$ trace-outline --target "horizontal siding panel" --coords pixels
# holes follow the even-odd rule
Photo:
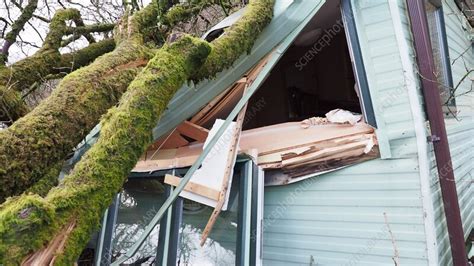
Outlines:
[[[289,239],[284,235],[267,233],[264,239],[264,245],[271,247],[285,247],[289,249],[297,249],[303,254],[306,246],[311,251],[315,250],[322,251],[331,251],[336,248],[343,249],[346,253],[353,254],[364,248],[364,247],[368,241],[366,239],[348,238],[344,238],[344,241],[338,242],[341,238],[322,237],[318,237],[316,241],[310,236],[302,235]],[[424,241],[415,242],[413,241],[408,242],[397,240],[396,243],[400,255],[406,258],[419,258],[420,253],[424,253],[425,245]],[[390,238],[384,239],[380,239],[376,234],[377,241],[377,245],[372,248],[371,255],[385,256],[388,257],[393,256],[393,245],[388,232],[387,233],[383,227],[380,231],[380,236],[386,235]]]
[[[371,239],[375,235],[380,232],[379,223],[367,223],[363,222],[357,223],[357,226],[350,226],[345,222],[339,222],[331,221],[327,222],[323,221],[298,221],[298,226],[293,226],[293,220],[278,220],[278,222],[274,222],[271,226],[265,227],[265,232],[272,233],[282,233],[290,235],[302,235],[304,234],[316,236],[346,237],[364,239]],[[398,238],[413,241],[424,241],[424,226],[413,224],[402,224],[390,222],[390,227],[394,235]],[[389,236],[384,234],[381,239],[384,237],[389,240]]]
[[[401,261],[417,262],[419,266],[425,264],[425,241],[419,179],[417,175],[417,163],[410,159],[400,159],[396,160],[375,160],[346,168],[342,170],[316,177],[305,186],[303,182],[285,186],[265,187],[264,232],[264,265],[275,265],[308,264],[312,255],[315,265],[342,265],[355,258],[359,258],[360,265],[375,265],[392,264],[393,248],[391,238],[386,229],[384,214],[385,212],[401,255]],[[364,249],[366,242],[370,242],[377,235],[377,247],[370,248],[363,257],[359,253]]]

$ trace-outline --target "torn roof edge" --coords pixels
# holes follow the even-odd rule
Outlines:
[[[206,80],[196,85],[192,86],[185,85],[178,91],[170,102],[167,109],[153,131],[153,139],[157,139],[171,130],[183,121],[187,119],[202,108],[207,103],[238,80],[250,69],[274,49],[278,46],[278,50],[273,52],[283,54],[297,36],[310,21],[325,2],[325,0],[315,1],[289,1],[284,0],[276,2],[275,9],[275,16],[259,37],[254,45],[250,54],[243,55],[237,61],[232,68],[226,70],[218,74],[214,80]],[[91,131],[82,142],[78,145],[73,156],[66,163],[70,166],[78,162],[84,153],[96,142],[100,132],[100,124],[98,124]]]

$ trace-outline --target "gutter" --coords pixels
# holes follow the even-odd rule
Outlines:
[[[428,26],[427,17],[423,0],[406,0],[407,4],[411,30],[413,34],[414,44],[417,57],[417,63],[418,71],[421,76],[422,87],[427,114],[431,129],[431,135],[428,140],[433,142],[434,150],[442,196],[453,261],[453,266],[466,266],[468,262],[465,247],[465,243],[459,203],[449,146],[440,96],[434,73],[436,73]]]

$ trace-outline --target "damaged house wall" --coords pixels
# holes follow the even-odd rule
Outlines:
[[[383,263],[393,264],[393,260],[406,264],[423,265],[448,265],[452,263],[449,241],[435,161],[431,146],[426,140],[428,133],[419,80],[415,66],[414,50],[404,1],[359,1],[351,0],[365,67],[378,127],[377,134],[381,151],[387,159],[377,159],[288,186],[265,187],[264,262],[268,264],[312,263],[347,265],[379,265]],[[465,236],[474,228],[474,204],[472,183],[474,147],[472,137],[474,133],[472,78],[460,84],[456,94],[457,118],[446,118],[446,122]],[[455,87],[472,66],[474,61],[469,34],[472,29],[462,23],[463,17],[453,0],[443,1],[450,61]]]

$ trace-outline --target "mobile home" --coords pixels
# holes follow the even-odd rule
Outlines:
[[[156,141],[138,163],[121,192],[105,214],[101,230],[91,243],[97,264],[240,265],[451,265],[468,259],[457,256],[468,253],[474,227],[474,151],[474,92],[472,86],[474,58],[472,21],[464,8],[470,1],[402,0],[277,0],[274,17],[250,52],[214,79],[195,85],[187,84],[177,93],[154,131]],[[209,31],[203,38],[216,38],[241,15],[238,11]],[[77,152],[76,158],[97,138],[98,130],[90,135]],[[434,106],[428,87],[435,88],[440,106]],[[443,131],[448,133],[449,149],[442,149]],[[437,109],[445,125],[439,134],[440,119],[434,120]],[[435,81],[425,75],[427,69],[431,71]],[[175,200],[163,209],[170,197]],[[423,46],[432,48],[423,54]],[[179,197],[175,197],[178,189],[183,189]]]

